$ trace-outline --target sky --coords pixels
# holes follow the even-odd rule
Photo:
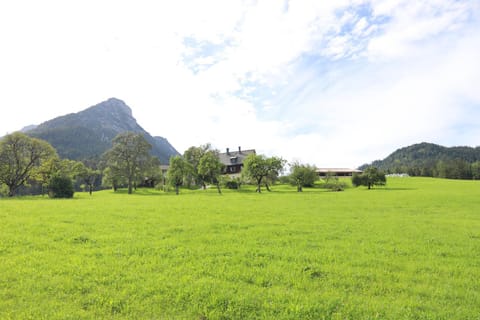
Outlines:
[[[138,123],[151,134],[165,137],[181,154],[189,147],[209,143],[218,149],[255,149],[258,153],[322,167],[356,167],[387,156],[398,148],[421,142],[430,142],[448,146],[478,146],[480,135],[480,0],[341,0],[331,1],[309,0],[272,1],[202,0],[157,1],[93,0],[72,1],[56,0],[0,1],[0,135],[11,133],[28,125],[41,123],[58,116],[80,111],[113,97],[120,99],[130,106]]]

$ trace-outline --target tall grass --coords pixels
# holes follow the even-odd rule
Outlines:
[[[215,190],[183,191],[180,195],[140,189],[134,196],[104,190],[93,195],[77,194],[73,200],[55,200],[39,197],[0,200],[0,319],[11,319],[261,319],[479,319],[480,313],[480,184],[476,182],[417,178],[390,178],[387,187],[370,190],[349,188],[343,192],[328,192],[317,188],[298,193],[291,187],[275,186],[272,193],[256,194],[250,191],[226,191],[220,196]]]

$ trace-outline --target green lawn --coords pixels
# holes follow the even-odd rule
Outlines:
[[[74,200],[55,200],[39,197],[0,199],[0,319],[334,319],[480,319],[480,182],[445,180],[426,178],[389,178],[387,187],[370,190],[349,188],[342,192],[328,192],[318,188],[296,193],[293,187],[275,186],[271,193],[225,191],[220,197],[215,190],[184,191],[179,195],[150,190],[140,190],[134,195],[104,191],[92,195],[77,193]]]

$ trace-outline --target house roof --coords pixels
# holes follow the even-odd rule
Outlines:
[[[256,152],[254,149],[246,150],[241,150],[241,148],[238,149],[240,150],[234,151],[230,151],[227,147],[227,152],[223,153],[219,153],[218,156],[221,163],[226,166],[230,166],[242,164],[244,160],[248,155],[252,154],[256,154]]]

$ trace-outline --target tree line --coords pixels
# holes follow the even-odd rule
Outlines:
[[[388,173],[397,174],[405,173],[411,176],[418,176],[433,177],[453,179],[480,179],[480,147],[473,148],[469,147],[444,147],[439,145],[428,143],[421,143],[402,148],[397,150],[383,160],[377,160],[368,165],[361,166],[360,169],[373,166],[383,170]]]
[[[255,191],[261,194],[263,186],[267,191],[278,180],[296,186],[299,193],[305,187],[313,187],[318,177],[315,166],[296,162],[290,164],[290,175],[281,177],[287,161],[279,157],[267,157],[263,155],[251,154],[243,160],[242,178],[231,179],[225,174],[225,168],[219,157],[219,151],[206,144],[197,147],[193,146],[186,150],[183,155],[170,158],[169,167],[166,173],[162,169],[158,158],[150,155],[151,146],[141,134],[130,132],[121,133],[113,139],[111,148],[104,153],[100,159],[79,161],[59,158],[56,151],[48,142],[17,132],[6,136],[0,142],[0,184],[4,194],[10,197],[17,195],[20,190],[28,190],[32,193],[47,194],[51,197],[69,198],[73,196],[75,189],[81,187],[90,193],[99,188],[111,188],[115,191],[125,186],[129,195],[139,186],[155,186],[172,187],[178,195],[181,187],[196,187],[205,188],[209,185],[215,186],[220,195],[222,186],[230,188],[239,188],[244,181],[256,185]],[[366,170],[365,175],[354,176],[352,181],[355,186],[366,185],[369,189],[372,185],[385,183],[385,177],[378,179],[379,172]],[[345,184],[332,176],[327,176],[325,185],[332,190],[341,191]]]
[[[159,165],[158,160],[147,153],[151,147],[141,135],[129,132],[117,136],[114,140],[112,148],[105,153],[100,159],[79,161],[64,159],[60,159],[55,149],[46,141],[28,136],[19,132],[5,136],[0,142],[0,183],[3,193],[10,197],[17,195],[20,191],[35,194],[47,194],[52,197],[72,197],[74,192],[74,186],[80,187],[92,194],[93,190],[104,184],[114,188],[120,185],[126,185],[130,194],[134,185],[139,181],[140,177],[148,173],[149,169]]]
[[[480,161],[471,162],[459,158],[455,159],[451,159],[434,161],[427,162],[423,164],[402,165],[392,166],[384,170],[388,173],[398,174],[405,173],[411,176],[433,177],[437,178],[475,180],[480,179]]]
[[[150,155],[151,146],[141,134],[130,132],[121,133],[113,139],[111,148],[104,153],[100,159],[79,161],[64,159],[60,159],[55,149],[46,141],[17,132],[6,136],[0,141],[0,191],[10,197],[14,196],[20,193],[39,194],[47,194],[52,197],[72,197],[74,192],[74,186],[82,187],[92,193],[95,188],[111,188],[116,192],[119,188],[126,187],[130,195],[138,186],[148,186],[152,187],[160,184],[173,187],[178,195],[180,186],[190,187],[199,186],[206,189],[207,184],[216,186],[217,190],[221,194],[221,182],[226,179],[223,177],[224,167],[218,156],[219,152],[208,144],[187,149],[183,156],[175,156],[170,159],[169,168],[167,172],[162,171],[158,158]],[[269,190],[269,183],[273,183],[283,169],[285,163],[283,159],[275,157],[268,158],[261,155],[253,155],[245,161],[245,176],[256,181],[257,185],[257,191],[261,192],[262,182]]]

